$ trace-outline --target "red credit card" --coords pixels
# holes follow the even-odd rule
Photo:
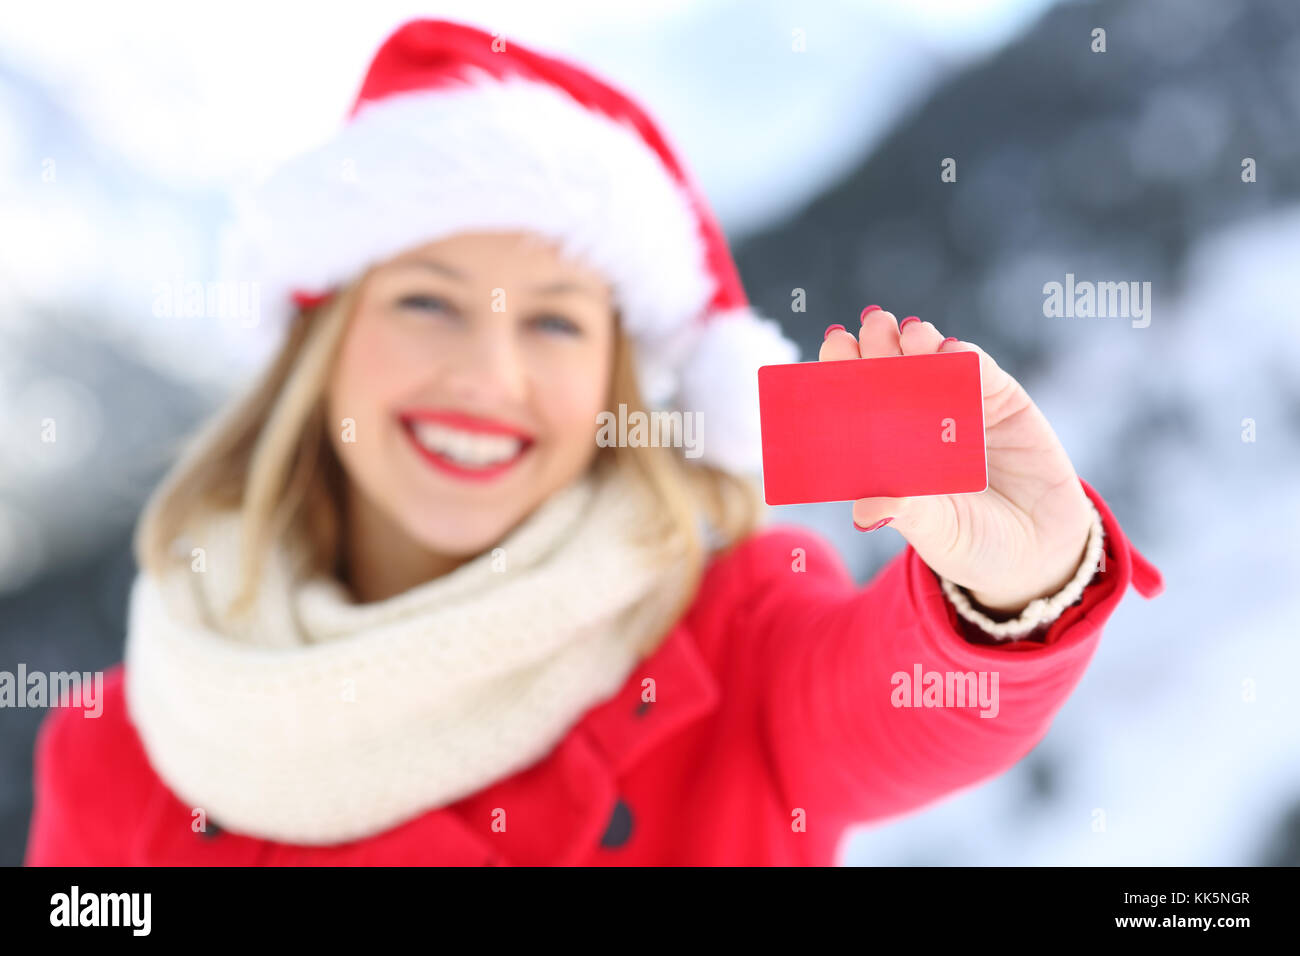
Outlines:
[[[758,368],[764,492],[768,505],[850,500],[875,496],[902,497],[980,492],[987,488],[981,377],[978,352],[956,352],[769,365]]]

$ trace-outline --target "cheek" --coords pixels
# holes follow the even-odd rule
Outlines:
[[[353,480],[368,474],[371,482],[384,480],[381,450],[391,448],[399,429],[390,412],[421,370],[412,360],[409,349],[402,350],[381,325],[358,321],[342,342],[329,390],[329,427],[336,451]]]
[[[547,424],[549,430],[568,445],[585,447],[594,444],[598,413],[608,405],[609,367],[595,355],[587,355],[581,362],[560,368],[550,368],[537,384],[535,405],[539,415]]]
[[[401,348],[399,343],[383,325],[358,316],[358,320],[342,343],[331,389],[331,406],[334,417],[351,417],[359,421],[383,414],[391,399],[399,395],[419,369],[412,361],[410,350]]]

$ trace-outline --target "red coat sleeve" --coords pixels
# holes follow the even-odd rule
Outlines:
[[[838,827],[902,814],[1006,770],[1035,746],[1080,678],[1097,646],[1103,625],[1131,583],[1148,598],[1162,590],[1159,572],[1133,549],[1103,500],[1084,481],[1083,488],[1102,514],[1105,533],[1105,562],[1081,597],[1036,640],[976,644],[943,594],[936,575],[909,546],[864,587],[857,587],[833,548],[818,535],[790,526],[773,528],[740,546],[749,550],[735,561],[743,598],[731,621],[744,633],[742,663],[758,696],[755,711],[771,772],[789,809],[803,808],[809,823]],[[983,674],[990,705],[950,706],[928,706],[903,682],[917,675],[929,675]],[[805,549],[806,571],[796,571],[797,548]]]
[[[119,663],[105,672],[103,712],[96,718],[77,708],[61,707],[51,710],[42,721],[36,738],[33,773],[33,807],[24,860],[24,866],[120,866],[129,864],[129,840],[143,791],[140,780],[127,772],[135,763],[126,759],[125,707],[122,700],[123,669]]]

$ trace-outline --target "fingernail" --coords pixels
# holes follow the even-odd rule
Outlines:
[[[905,317],[900,323],[899,327],[901,331],[905,327],[908,322],[913,321],[920,321],[918,316],[913,315]]]
[[[867,527],[864,527],[857,524],[856,520],[854,520],[854,525],[859,531],[870,532],[878,529],[888,524],[893,520],[893,516],[889,516],[878,521]]]
[[[950,337],[947,337],[941,342],[940,349],[949,342],[955,342],[959,340],[955,337]]]
[[[865,306],[860,315],[860,323],[864,323],[868,314],[874,311],[883,311],[879,305],[873,305]]]
[[[831,324],[826,330],[824,334],[824,341],[829,335],[832,330],[838,329],[845,330],[844,326],[840,324]]]

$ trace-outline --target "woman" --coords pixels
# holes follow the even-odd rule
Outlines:
[[[1159,592],[1159,574],[1132,549],[1101,498],[1079,479],[1040,410],[988,355],[918,319],[868,305],[856,331],[830,326],[819,360],[970,350],[982,361],[990,489],[979,495],[855,501],[851,514],[861,531],[892,525],[910,545],[867,588],[857,589],[829,545],[803,528],[760,526],[755,368],[798,358],[775,324],[751,314],[718,224],[654,124],[631,100],[578,68],[458,24],[419,20],[399,28],[379,50],[340,137],[271,178],[248,211],[256,274],[286,315],[279,351],[250,394],[206,431],[151,500],[140,524],[124,666],[107,674],[101,719],[57,709],[40,730],[28,864],[473,864],[832,863],[845,827],[911,810],[1009,767],[1039,740],[1094,652],[1104,622],[1132,580],[1147,597]],[[675,446],[592,441],[601,412],[680,410],[704,424],[698,458]],[[929,677],[968,676],[979,701],[944,699]]]

